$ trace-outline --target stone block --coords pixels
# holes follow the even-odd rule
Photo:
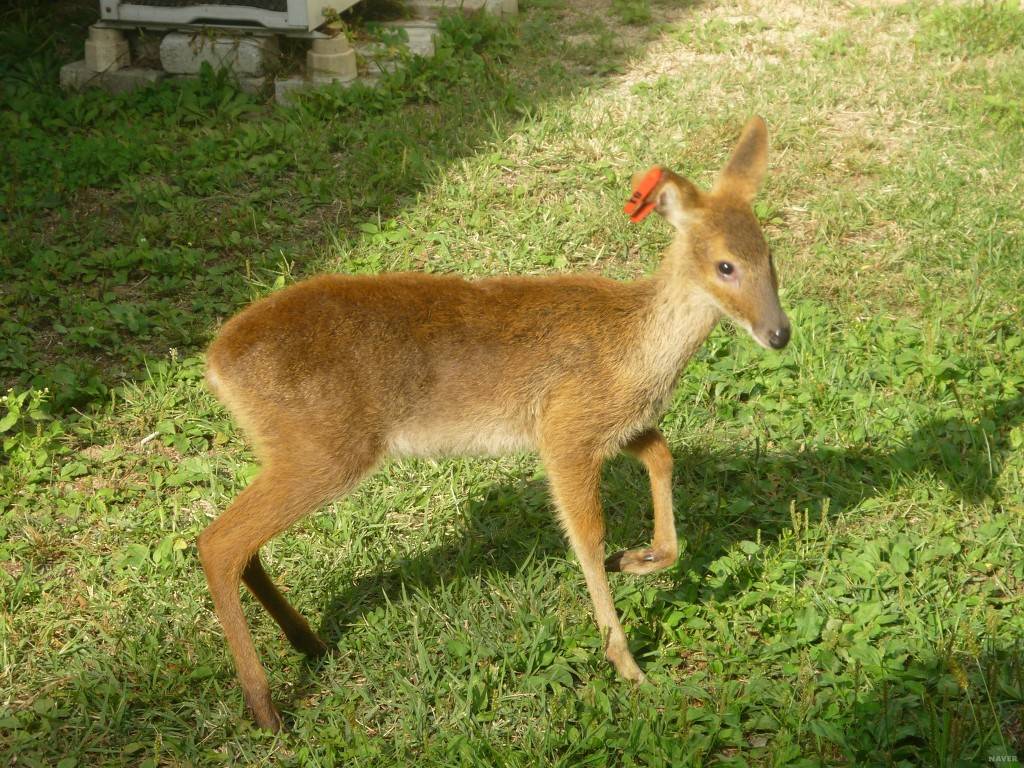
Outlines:
[[[486,8],[489,0],[408,0],[407,7],[414,17],[425,19],[435,19],[444,13],[459,12],[475,12]]]
[[[277,79],[274,84],[275,100],[278,104],[287,105],[292,103],[294,96],[299,93],[335,83],[339,83],[347,87],[357,84],[373,87],[379,86],[379,78],[373,75],[361,75],[355,79],[340,79],[325,75],[317,75],[313,77],[296,76]]]
[[[518,0],[486,0],[485,10],[489,13],[500,16],[509,16],[518,14]]]
[[[268,84],[269,78],[265,76],[261,77],[236,77],[235,80],[240,91],[247,94],[255,96],[262,96]],[[167,75],[170,79],[183,81],[190,80],[197,80],[200,75],[191,74],[186,75]]]
[[[174,32],[166,34],[160,44],[160,61],[165,71],[175,74],[198,74],[204,62],[210,64],[214,69],[227,68],[240,76],[259,77],[278,60],[279,48],[276,36],[230,35],[189,34]]]
[[[518,0],[407,0],[406,6],[414,17],[425,19],[434,19],[445,13],[459,12],[470,13],[482,11],[501,16],[515,15],[518,11]]]
[[[255,96],[262,96],[267,88],[269,78],[265,77],[238,77],[238,83],[239,89],[244,93]]]
[[[436,22],[425,20],[403,20],[399,21],[384,22],[380,25],[385,28],[405,30],[408,50],[415,55],[427,57],[433,56],[435,52],[434,40],[438,33]]]
[[[305,78],[301,77],[291,77],[287,78],[279,78],[274,82],[275,100],[277,103],[286,105],[291,103],[294,95],[311,87],[312,83]]]
[[[346,36],[342,34],[334,37],[315,38],[307,54],[307,74],[312,78],[327,76],[332,80],[348,81],[356,79],[357,73],[356,54]]]
[[[94,72],[111,72],[128,66],[130,62],[130,52],[128,43],[121,31],[116,29],[99,27],[94,25],[89,28],[89,34],[85,44],[85,65]]]
[[[67,90],[80,90],[87,87],[98,87],[112,93],[123,93],[155,84],[166,76],[161,70],[131,67],[103,72],[93,71],[83,59],[63,66],[60,71],[60,86]]]

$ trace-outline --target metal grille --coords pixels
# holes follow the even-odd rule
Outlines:
[[[132,5],[174,8],[186,8],[198,5],[227,6],[239,6],[252,7],[277,12],[287,12],[287,0],[205,0],[201,3],[194,0],[133,0]]]

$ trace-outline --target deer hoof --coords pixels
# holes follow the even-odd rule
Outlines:
[[[646,677],[636,663],[631,653],[626,649],[617,649],[609,648],[606,653],[607,656],[614,666],[619,675],[623,678],[639,685],[646,681]]]
[[[646,574],[654,572],[670,567],[676,560],[676,554],[664,552],[652,547],[620,551],[614,554],[607,559],[605,563],[606,570],[636,574]]]
[[[279,713],[276,708],[270,700],[268,696],[257,704],[249,703],[249,708],[258,727],[264,730],[276,733],[280,732],[283,728],[283,722]]]

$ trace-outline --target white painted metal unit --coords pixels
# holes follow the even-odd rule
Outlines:
[[[171,27],[184,25],[217,26],[258,26],[270,31],[286,33],[309,33],[324,23],[323,9],[328,8],[341,12],[356,4],[357,0],[223,0],[203,3],[186,0],[100,0],[100,19],[106,24],[142,27]]]

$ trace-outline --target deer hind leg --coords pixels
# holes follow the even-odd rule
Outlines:
[[[270,465],[241,493],[223,514],[201,533],[198,543],[199,553],[215,608],[233,656],[246,703],[260,727],[275,731],[281,728],[281,718],[272,701],[266,675],[255,649],[242,609],[239,593],[239,582],[244,576],[249,587],[282,627],[293,644],[305,650],[317,651],[323,645],[304,620],[270,582],[256,556],[261,546],[300,518],[352,487],[375,462],[375,456],[356,467],[350,465],[344,477],[329,473],[320,465],[315,471],[299,464]]]
[[[622,677],[639,683],[645,679],[629,650],[627,640],[617,615],[604,568],[604,517],[599,498],[600,460],[595,458],[576,461],[549,456],[544,458],[548,468],[553,496],[569,540],[579,560],[594,608],[596,622],[603,638],[605,654]]]
[[[668,568],[676,562],[678,555],[678,544],[673,512],[671,483],[673,460],[663,435],[655,428],[643,433],[628,443],[623,450],[639,459],[648,471],[651,486],[654,515],[654,530],[652,546],[617,552],[604,563],[609,571],[621,571],[636,574],[645,574]]]
[[[311,628],[306,620],[286,599],[277,588],[264,569],[258,553],[253,554],[242,573],[244,583],[278,624],[293,647],[312,657],[323,656],[329,649]]]

